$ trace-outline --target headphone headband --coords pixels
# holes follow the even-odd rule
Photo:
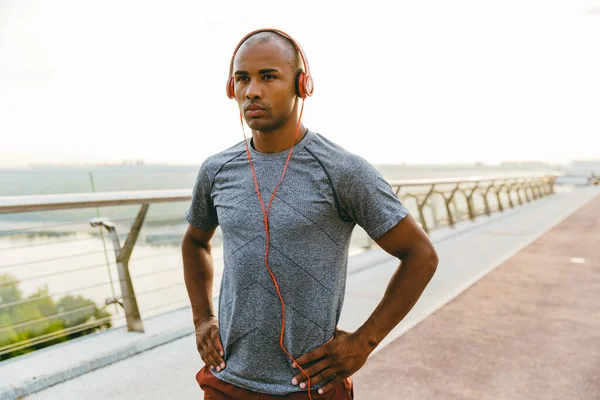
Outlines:
[[[305,54],[299,43],[288,34],[280,30],[268,28],[266,29],[260,29],[250,32],[240,40],[233,53],[230,62],[229,75],[227,83],[227,94],[229,98],[235,99],[233,73],[233,65],[235,56],[239,49],[248,38],[258,33],[265,32],[273,32],[281,36],[290,40],[294,45],[296,49],[301,55],[304,70],[298,75],[296,83],[296,93],[299,97],[304,98],[312,95],[314,88],[309,65]]]

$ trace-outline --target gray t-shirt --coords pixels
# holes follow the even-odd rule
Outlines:
[[[320,346],[332,337],[340,316],[344,299],[349,245],[353,229],[358,223],[374,240],[388,231],[409,213],[379,172],[363,158],[349,152],[317,133],[309,131],[295,147],[283,182],[278,190],[269,213],[270,236],[269,263],[285,302],[285,325],[284,346],[295,359]],[[199,170],[191,204],[185,216],[192,226],[207,230],[221,226],[224,250],[224,269],[220,291],[218,318],[221,341],[225,350],[226,370],[212,372],[216,377],[239,387],[266,394],[281,395],[307,390],[291,384],[291,380],[300,371],[291,368],[291,360],[279,346],[281,326],[281,303],[264,262],[266,244],[262,211],[257,195],[243,140],[236,145],[207,159]],[[261,153],[249,146],[265,208],[282,173],[288,150],[277,153]]]

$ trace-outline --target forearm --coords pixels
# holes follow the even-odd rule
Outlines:
[[[204,318],[211,315],[215,315],[212,302],[213,282],[214,268],[210,245],[200,245],[189,239],[184,239],[182,246],[182,252],[184,275],[184,279],[192,309],[194,325],[197,327],[200,321]]]
[[[385,293],[380,303],[365,323],[356,331],[359,335],[371,349],[374,349],[409,312],[417,301],[434,274],[438,261],[437,256],[432,248],[425,248],[420,251],[410,253],[403,257],[399,267],[390,280]]]

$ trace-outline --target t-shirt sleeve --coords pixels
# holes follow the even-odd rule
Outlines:
[[[377,239],[392,228],[409,214],[408,210],[397,197],[390,185],[378,170],[361,157],[355,156],[348,162],[340,180],[339,194],[341,205],[347,216],[363,228],[372,239]]]
[[[216,228],[219,224],[217,214],[212,197],[212,184],[213,178],[209,172],[208,161],[207,159],[201,166],[197,176],[192,195],[191,203],[186,213],[186,218],[189,224],[199,229],[208,230]]]

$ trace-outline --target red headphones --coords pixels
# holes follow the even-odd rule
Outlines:
[[[236,47],[233,53],[230,64],[229,75],[226,88],[227,96],[231,99],[235,99],[234,83],[235,81],[233,75],[233,65],[235,56],[238,50],[245,41],[251,36],[257,33],[264,32],[274,32],[292,41],[301,56],[304,67],[304,71],[300,71],[297,76],[295,81],[296,95],[303,99],[313,94],[314,86],[307,59],[303,50],[299,44],[289,35],[282,31],[275,29],[261,29],[250,32],[242,39]]]

